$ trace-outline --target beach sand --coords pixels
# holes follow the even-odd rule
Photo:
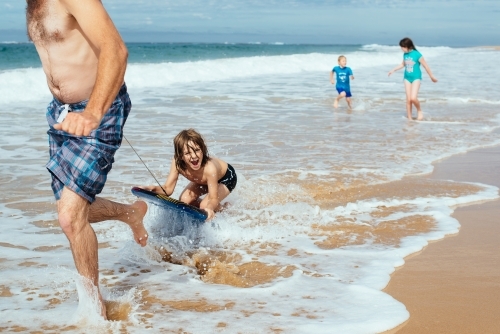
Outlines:
[[[496,200],[457,208],[452,216],[462,224],[459,233],[428,245],[423,251],[408,257],[405,264],[394,272],[388,285],[384,290],[405,305],[410,314],[409,320],[397,328],[385,333],[500,333],[500,251],[499,247],[500,225],[500,200]],[[483,183],[500,187],[500,147],[477,150],[455,156],[435,164],[434,172],[427,177],[431,179],[442,179]]]

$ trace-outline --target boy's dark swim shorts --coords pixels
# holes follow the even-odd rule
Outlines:
[[[47,108],[46,118],[50,127],[48,131],[50,150],[50,159],[46,166],[52,176],[52,187],[56,200],[60,199],[63,188],[67,187],[91,203],[95,200],[95,196],[101,192],[107,179],[107,175],[111,169],[115,153],[121,144],[123,136],[123,128],[131,108],[131,102],[124,83],[107,113],[104,116],[99,127],[88,136],[75,136],[53,128],[59,115],[64,109],[65,105],[54,98]],[[70,112],[82,112],[86,107],[88,99],[79,103],[69,104]]]
[[[229,192],[233,192],[232,191],[235,187],[237,183],[237,176],[235,171],[233,167],[229,164],[228,165],[227,170],[225,174],[222,178],[218,180],[218,183],[223,184],[228,188]]]

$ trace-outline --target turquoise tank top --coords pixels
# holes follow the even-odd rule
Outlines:
[[[403,57],[405,66],[404,79],[408,80],[410,83],[416,80],[422,80],[422,75],[420,67],[420,58],[422,57],[421,53],[416,50],[411,50],[410,52],[404,53]]]

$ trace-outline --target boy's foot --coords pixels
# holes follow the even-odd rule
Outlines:
[[[333,107],[334,105],[334,108],[338,108],[338,101],[336,98],[334,101]]]
[[[420,121],[424,119],[422,111],[418,111],[417,114],[417,120]]]

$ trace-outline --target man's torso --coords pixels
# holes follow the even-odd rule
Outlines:
[[[59,0],[27,0],[27,23],[28,35],[34,43],[40,57],[50,91],[60,101],[66,103],[75,103],[89,98],[96,80],[97,68],[97,50],[94,50],[85,37],[78,23],[73,15],[69,14]]]

